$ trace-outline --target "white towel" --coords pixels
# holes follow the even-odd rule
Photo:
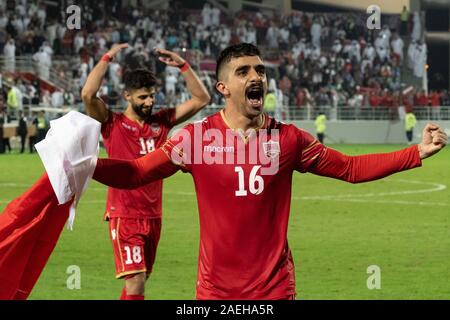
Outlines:
[[[35,145],[37,151],[43,163],[54,191],[60,205],[69,202],[75,196],[75,199],[71,208],[68,223],[68,228],[72,231],[75,214],[75,210],[81,196],[88,186],[94,172],[98,158],[100,130],[101,123],[85,115],[75,111],[72,111],[62,117],[50,122],[50,128],[44,140]]]

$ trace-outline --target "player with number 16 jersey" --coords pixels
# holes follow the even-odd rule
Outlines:
[[[99,159],[93,178],[107,185],[118,188],[131,189],[168,177],[180,169],[191,174],[194,181],[199,213],[200,235],[197,292],[197,299],[292,299],[295,295],[294,265],[287,237],[293,175],[294,171],[311,173],[354,183],[373,181],[401,171],[421,166],[421,160],[437,152],[445,146],[447,139],[444,132],[436,126],[427,126],[421,144],[394,152],[353,156],[345,155],[322,144],[308,133],[292,124],[281,123],[262,112],[264,96],[267,91],[267,78],[259,50],[253,45],[244,43],[231,46],[222,51],[218,59],[216,72],[217,78],[216,89],[225,97],[225,106],[221,111],[199,122],[185,126],[172,137],[159,149],[141,158],[130,161],[117,159]]]

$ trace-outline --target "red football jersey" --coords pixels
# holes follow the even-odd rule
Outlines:
[[[134,159],[144,156],[162,145],[167,139],[168,134],[172,127],[175,121],[175,108],[164,109],[152,115],[150,119],[141,127],[138,123],[127,118],[124,114],[111,112],[108,121],[102,125],[102,134],[105,147],[109,157],[127,160]],[[162,180],[160,180],[141,187],[134,190],[126,190],[111,188],[108,189],[105,217],[119,217],[136,218],[147,217],[154,218],[161,217],[162,211]]]
[[[193,176],[197,197],[200,221],[200,237],[197,294],[197,299],[290,299],[295,292],[295,275],[292,256],[287,241],[287,231],[290,206],[292,175],[294,171],[307,172],[355,183],[376,180],[397,172],[421,166],[421,162],[417,145],[389,153],[348,156],[321,144],[308,133],[291,125],[284,124],[266,116],[262,126],[264,130],[253,131],[244,137],[239,131],[230,130],[221,112],[199,122],[191,124],[180,130],[158,150],[142,158],[131,161],[99,159],[93,178],[108,185],[124,188],[133,188],[171,175],[180,168]]]
[[[295,275],[292,257],[287,241],[287,232],[290,208],[292,177],[294,170],[306,171],[311,164],[324,147],[315,138],[292,125],[281,124],[266,115],[262,131],[267,132],[267,136],[263,139],[259,131],[252,132],[247,141],[236,131],[230,130],[221,112],[198,122],[187,126],[184,133],[179,132],[167,142],[164,148],[170,153],[175,152],[183,157],[183,170],[191,173],[193,177],[197,196],[201,230],[197,290],[197,299],[281,299],[295,294]],[[278,168],[276,174],[263,174],[265,168],[269,168],[268,159],[277,160]],[[180,147],[183,134],[191,137],[191,148]],[[255,152],[251,152],[251,148],[257,149],[265,155],[255,157]],[[226,157],[234,157],[234,162],[226,161]],[[203,144],[200,148],[197,143],[203,140]]]

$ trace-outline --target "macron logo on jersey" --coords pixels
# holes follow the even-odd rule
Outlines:
[[[137,131],[137,128],[130,126],[123,122],[122,121],[122,126],[129,130],[133,131]]]
[[[225,152],[226,153],[230,153],[234,152],[234,147],[232,146],[228,146],[224,147],[220,146],[215,146],[207,145],[209,146],[204,146],[204,152],[212,152],[221,153]]]

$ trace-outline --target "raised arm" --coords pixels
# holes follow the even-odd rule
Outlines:
[[[176,107],[175,116],[175,121],[174,125],[181,123],[189,119],[207,105],[210,100],[210,96],[206,88],[197,75],[185,60],[175,53],[170,51],[157,48],[156,52],[160,54],[159,60],[170,66],[179,67],[186,82],[187,88],[191,94],[192,98],[182,103]]]
[[[405,149],[389,153],[361,155],[357,156],[349,156],[341,153],[333,149],[329,148],[324,149],[323,154],[320,160],[316,165],[311,168],[310,172],[315,174],[334,178],[352,183],[360,183],[380,179],[395,173],[421,166],[421,161],[417,145]]]
[[[93,177],[93,179],[110,187],[121,189],[134,189],[155,181],[163,179],[172,175],[181,168],[173,163],[162,147],[150,153],[143,157],[133,160],[105,159],[98,159],[97,165]]]
[[[104,76],[108,69],[108,63],[114,58],[117,53],[123,49],[128,47],[128,44],[118,44],[113,46],[97,64],[93,69],[88,76],[84,86],[81,93],[82,99],[86,107],[86,111],[89,116],[93,118],[102,123],[107,122],[109,113],[105,103],[101,98],[97,97],[97,93],[101,86]]]
[[[438,125],[432,124],[428,124],[423,131],[422,143],[397,151],[388,153],[363,155],[357,156],[348,156],[330,148],[326,148],[316,141],[311,142],[310,146],[306,147],[302,155],[303,160],[302,171],[308,171],[315,174],[334,178],[346,181],[352,183],[358,183],[380,179],[389,175],[406,170],[421,166],[422,160],[433,155],[446,146],[448,138],[446,134]]]

